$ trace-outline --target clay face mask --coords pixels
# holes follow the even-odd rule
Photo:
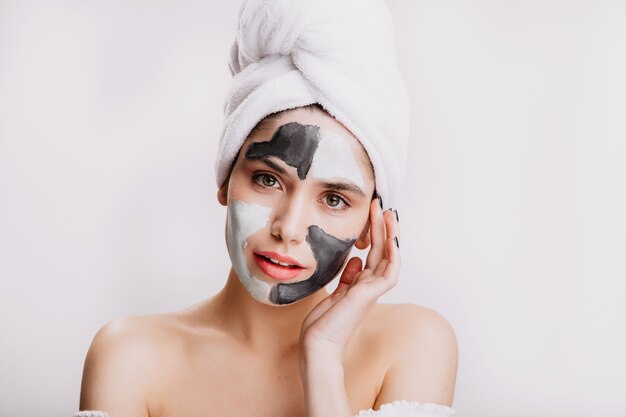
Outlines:
[[[288,165],[297,169],[297,173],[300,180],[305,179],[312,164],[320,139],[319,134],[319,127],[308,125],[305,126],[298,123],[292,122],[284,125],[278,128],[270,141],[252,143],[248,148],[245,157],[251,159],[266,159],[271,157],[275,157],[281,159]]]
[[[302,125],[296,122],[292,122],[279,127],[270,141],[252,143],[248,148],[245,157],[251,159],[266,159],[272,157],[279,158],[289,165],[297,169],[299,180],[305,180],[309,174],[312,178],[320,180],[347,180],[362,189],[364,185],[364,181],[356,161],[349,146],[341,135],[320,128],[312,125]]]
[[[264,303],[269,303],[268,295],[271,289],[269,284],[251,275],[246,257],[244,251],[247,245],[247,239],[253,234],[266,226],[272,210],[273,209],[253,204],[248,204],[242,201],[236,200],[229,202],[227,210],[226,235],[227,247],[233,267],[243,285],[250,293],[257,300]]]
[[[340,240],[326,233],[317,226],[313,225],[308,228],[306,240],[310,246],[316,260],[316,269],[313,275],[309,278],[305,280],[288,284],[280,283],[271,289],[269,300],[274,304],[288,304],[310,295],[323,287],[331,281],[339,272],[342,268],[356,239]]]
[[[290,304],[312,294],[327,285],[342,269],[357,238],[340,239],[327,233],[317,225],[310,225],[307,229],[306,241],[315,259],[316,265],[314,273],[308,277],[302,277],[298,282],[280,283],[270,278],[261,279],[250,272],[249,257],[254,257],[250,249],[246,251],[249,237],[268,228],[273,209],[240,201],[234,200],[229,202],[227,214],[227,246],[233,266],[241,282],[254,298],[263,303],[274,305]],[[319,127],[292,122],[279,127],[270,141],[251,143],[245,154],[245,158],[268,161],[272,158],[278,158],[288,165],[296,169],[299,180],[303,181],[308,178],[328,182],[337,181],[346,182],[359,189],[363,189],[364,181],[349,145],[341,135],[320,129]],[[256,250],[263,250],[266,248],[252,248]],[[266,280],[276,282],[270,284]]]

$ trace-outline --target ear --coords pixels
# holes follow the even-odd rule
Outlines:
[[[371,242],[369,229],[369,225],[370,223],[368,218],[368,221],[365,226],[359,237],[355,243],[356,248],[361,250],[365,249],[370,246]]]
[[[227,206],[228,202],[228,197],[227,199],[228,193],[228,183],[229,183],[228,179],[218,188],[217,193],[217,198],[219,203],[224,206]]]

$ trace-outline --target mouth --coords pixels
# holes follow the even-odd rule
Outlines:
[[[262,271],[271,278],[278,280],[289,280],[298,276],[305,268],[300,265],[294,260],[288,257],[282,256],[278,254],[270,252],[254,252],[254,256],[257,264]]]

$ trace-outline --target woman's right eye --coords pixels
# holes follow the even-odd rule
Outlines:
[[[265,187],[274,188],[278,183],[277,179],[273,176],[268,174],[262,173],[260,174],[256,174],[253,176],[253,180],[258,184]]]

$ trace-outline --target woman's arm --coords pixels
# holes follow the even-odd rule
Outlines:
[[[313,309],[303,322],[300,343],[300,368],[308,417],[352,417],[344,384],[344,372],[341,359],[344,346],[380,296],[394,287],[398,279],[400,262],[398,239],[399,229],[396,214],[390,211],[382,212],[382,206],[373,201],[370,207],[370,228],[371,246],[364,269],[359,258],[352,258],[346,266],[336,290]],[[391,346],[391,360],[374,407],[400,400],[440,404],[439,409],[427,415],[447,415],[454,412],[446,406],[451,405],[456,377],[457,347],[453,330],[444,318],[433,311],[409,304],[399,306],[390,323],[394,324],[394,331],[389,342]],[[411,406],[424,408],[417,404]]]
[[[391,360],[373,409],[378,411],[383,404],[389,404],[399,400],[414,401],[424,404],[434,404],[451,407],[453,400],[457,368],[457,341],[453,329],[444,317],[433,310],[411,304],[397,305],[389,319],[394,324],[393,330],[385,334],[390,348]],[[301,372],[305,394],[305,403],[308,417],[329,416],[352,417],[354,413],[350,409],[344,383],[344,371],[340,358],[334,356],[303,352],[301,360]],[[435,416],[447,416],[452,411],[437,407],[424,407]]]
[[[316,354],[312,352],[307,353],[302,352],[300,363],[301,375],[304,389],[305,401],[305,407],[307,411],[307,417],[352,417],[344,383],[344,369],[340,358],[333,355],[326,355]]]
[[[381,200],[375,199],[370,203],[370,226],[369,230],[371,245],[364,268],[361,260],[357,257],[350,259],[345,267],[336,290],[316,306],[305,319],[302,325],[300,340],[300,370],[304,388],[307,417],[352,417],[344,385],[344,372],[341,359],[345,346],[367,314],[374,306],[378,298],[396,285],[400,267],[398,216],[390,210],[383,213]]]

